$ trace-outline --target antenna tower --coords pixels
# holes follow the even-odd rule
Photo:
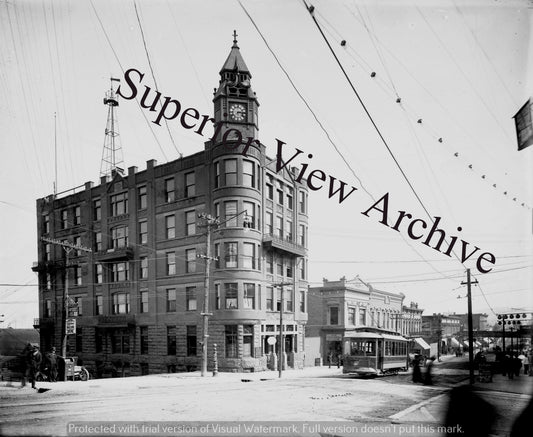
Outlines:
[[[113,81],[119,82],[121,80],[114,78],[110,78],[111,85],[110,90],[106,92],[103,103],[108,106],[108,112],[103,151],[102,156],[100,176],[113,177],[116,172],[123,174],[124,170],[124,163],[122,149],[118,129],[118,122],[116,108],[119,105],[117,96],[113,88]]]

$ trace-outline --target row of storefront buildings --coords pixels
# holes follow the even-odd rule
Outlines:
[[[251,75],[235,41],[220,72],[219,84],[213,95],[215,133],[200,152],[159,165],[151,159],[143,171],[131,166],[125,173],[117,169],[101,177],[98,185],[88,182],[72,190],[37,199],[38,260],[33,267],[39,278],[39,317],[35,322],[43,349],[62,348],[65,337],[67,354],[77,356],[95,377],[111,372],[119,376],[180,371],[200,368],[204,317],[208,316],[208,369],[214,365],[215,344],[219,371],[260,371],[270,368],[269,354],[279,352],[279,341],[272,343],[283,332],[287,366],[299,369],[339,349],[339,341],[345,331],[363,326],[383,327],[416,338],[424,332],[423,310],[416,303],[404,304],[405,295],[378,290],[359,278],[324,281],[321,287],[310,287],[308,280],[308,181],[289,166],[280,169],[277,160],[267,156],[265,147],[258,140],[258,100],[250,85]],[[190,107],[180,121],[193,129],[200,116]],[[205,257],[209,254],[213,261],[208,271]],[[279,312],[283,304],[283,324]],[[208,252],[207,224],[210,232]],[[206,294],[206,275],[210,279]]]

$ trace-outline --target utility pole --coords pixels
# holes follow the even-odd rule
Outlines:
[[[278,360],[278,375],[280,379],[282,376],[282,371],[284,360],[284,346],[283,323],[284,301],[284,286],[294,284],[291,282],[279,282],[281,283],[272,284],[274,288],[280,288],[280,346]]]
[[[62,328],[64,332],[61,349],[63,357],[66,357],[66,350],[68,334],[66,323],[67,323],[69,304],[68,286],[69,286],[68,276],[69,260],[69,255],[72,250],[78,250],[90,253],[92,253],[92,250],[84,246],[80,245],[76,245],[72,244],[67,241],[62,241],[50,238],[42,237],[41,236],[41,240],[49,243],[56,244],[60,246],[64,249],[66,257],[65,258],[65,284],[63,292],[64,310],[64,316],[62,322]],[[65,373],[65,379],[66,377],[66,371]]]
[[[204,300],[203,311],[201,314],[203,317],[203,330],[202,351],[201,376],[205,377],[207,373],[207,355],[208,333],[208,317],[213,314],[209,312],[209,301],[210,279],[210,268],[211,260],[217,260],[217,258],[211,256],[211,228],[219,225],[219,220],[205,213],[201,213],[197,217],[207,220],[205,225],[207,229],[206,255],[198,255],[199,258],[204,258],[206,261],[205,267],[204,290]]]
[[[473,347],[473,324],[472,311],[471,288],[471,283],[477,284],[478,282],[476,279],[473,283],[471,280],[470,269],[467,269],[467,281],[460,284],[463,285],[467,285],[468,311],[468,331],[469,353],[469,379],[470,385],[474,385],[474,372]]]

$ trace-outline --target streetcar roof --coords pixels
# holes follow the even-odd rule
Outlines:
[[[343,338],[358,339],[384,339],[400,341],[408,341],[403,336],[399,335],[395,335],[383,333],[369,332],[346,332]]]

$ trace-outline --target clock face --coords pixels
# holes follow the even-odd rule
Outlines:
[[[230,117],[232,120],[239,121],[244,121],[245,119],[246,113],[246,109],[244,105],[240,104],[231,104],[229,109]]]

